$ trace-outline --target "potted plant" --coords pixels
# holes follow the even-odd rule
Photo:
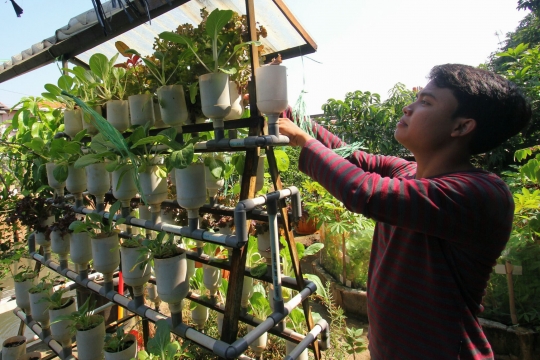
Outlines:
[[[33,286],[29,289],[29,294],[30,306],[33,319],[39,322],[44,332],[45,332],[50,328],[48,305],[46,302],[41,300],[42,299],[51,296],[52,294],[54,282],[49,279],[49,275],[47,275],[38,283]]]
[[[137,341],[136,337],[132,334],[128,332],[126,333],[123,326],[119,326],[114,333],[106,333],[104,342],[105,360],[130,360],[136,357],[137,351]]]
[[[100,214],[96,213],[90,213],[86,215],[85,221],[76,221],[72,222],[69,228],[75,233],[86,232],[90,234],[92,248],[93,262],[94,269],[99,272],[103,273],[105,284],[112,287],[112,282],[113,274],[120,263],[120,259],[118,233],[114,227],[125,222],[125,218],[121,218],[113,222],[113,217],[118,211],[121,205],[120,201],[116,201],[109,209],[109,218],[105,218],[104,213]]]
[[[2,360],[17,360],[26,353],[26,337],[22,336],[13,336],[6,339],[2,344]]]
[[[65,104],[66,108],[64,111],[64,132],[73,138],[83,129],[81,109],[77,107],[73,100],[70,98],[61,94],[62,90],[75,94],[78,92],[78,83],[71,76],[64,74],[57,79],[57,85],[48,83],[44,85],[47,92],[41,93],[43,97],[48,100]]]
[[[104,355],[105,323],[103,316],[94,314],[90,307],[91,296],[89,296],[83,305],[77,310],[69,314],[60,316],[54,320],[53,324],[65,320],[71,323],[67,326],[72,334],[76,334],[76,339],[78,355],[78,359],[85,360],[101,360]]]
[[[151,267],[148,261],[149,256],[148,252],[145,252],[142,244],[143,238],[141,235],[134,235],[132,238],[123,240],[120,249],[121,255],[122,273],[125,284],[133,287],[134,297],[142,296],[144,293],[144,286],[148,281],[151,275]]]
[[[62,267],[67,267],[67,257],[70,250],[71,234],[69,227],[71,223],[77,220],[75,214],[69,205],[65,204],[59,209],[59,215],[57,220],[51,224],[51,252],[58,254],[60,263]]]
[[[15,290],[16,302],[17,306],[21,308],[28,315],[32,314],[31,313],[29,291],[36,283],[39,275],[37,271],[33,270],[33,268],[29,266],[22,265],[18,267],[17,272],[13,274],[13,278]]]
[[[296,332],[302,334],[305,328],[305,320],[304,313],[298,308],[294,308],[286,319],[286,326]],[[292,350],[298,345],[286,339],[286,354],[289,355]],[[296,359],[303,360],[308,360],[308,351],[306,348]],[[316,313],[313,313],[314,318]]]
[[[271,309],[268,301],[264,295],[259,292],[254,292],[250,298],[249,303],[251,310],[252,315],[258,319],[265,320],[271,313]],[[260,357],[265,349],[267,344],[267,339],[268,335],[266,332],[258,338],[253,343],[249,344],[250,349],[253,351],[256,357]],[[250,325],[247,325],[248,331],[252,331],[254,327]]]
[[[175,61],[176,65],[173,70],[166,73],[166,53],[159,51],[155,51],[152,57],[144,58],[134,49],[127,49],[124,53],[140,57],[146,66],[149,72],[159,85],[157,91],[159,107],[162,121],[166,124],[177,128],[181,132],[181,126],[186,122],[188,115],[183,85],[179,84],[170,84],[169,81],[176,71],[181,65],[185,66],[184,61],[189,52],[182,53]]]
[[[221,285],[222,278],[220,269],[210,265],[203,264],[203,282],[205,287],[209,292],[211,298],[215,297]],[[204,250],[209,256],[214,257],[223,250],[223,247],[216,244],[210,243],[204,243]]]
[[[104,54],[96,53],[91,56],[89,60],[89,67],[94,77],[89,78],[91,85],[95,86],[98,99],[94,109],[101,115],[101,105],[105,105],[107,113],[107,120],[121,132],[126,130],[125,123],[126,116],[128,112],[128,103],[125,99],[127,82],[126,73],[126,69],[114,66],[119,54],[115,54],[110,60]],[[89,117],[92,115],[85,113],[83,118],[84,122],[83,125],[88,125],[94,128],[88,131],[91,135],[97,134],[97,129],[93,127]]]
[[[168,303],[171,313],[175,315],[181,313],[182,307],[181,308],[182,300],[187,296],[189,289],[189,280],[187,277],[187,262],[185,253],[176,243],[173,235],[165,232],[160,232],[154,240],[147,239],[142,242],[143,248],[141,252],[140,258],[143,264],[149,261],[153,261],[156,278],[157,290],[160,299]]]
[[[137,359],[142,360],[149,360],[153,359],[166,360],[173,360],[177,359],[179,354],[184,352],[184,346],[182,346],[175,340],[171,342],[170,327],[166,320],[161,319],[161,320],[156,321],[156,331],[154,336],[148,340],[147,349],[139,351]],[[187,356],[191,358],[190,354],[183,354]],[[187,342],[183,343],[187,345]]]
[[[196,325],[197,329],[202,330],[205,324],[208,319],[209,312],[207,307],[196,302],[192,301],[190,305],[192,320]],[[204,285],[204,277],[202,268],[198,268],[193,276],[190,280],[190,284],[191,288],[199,292],[201,300],[209,301],[209,298],[206,294],[206,289]]]
[[[68,288],[62,288],[50,293],[45,293],[43,297],[38,301],[47,305],[49,313],[50,328],[51,330],[52,338],[61,344],[64,349],[71,348],[71,333],[69,329],[71,322],[70,320],[62,320],[56,321],[62,316],[72,313],[76,308],[76,303],[73,297],[62,297],[68,290]]]
[[[183,35],[171,32],[163,32],[158,36],[162,39],[184,45],[193,53],[196,58],[204,67],[209,73],[199,76],[199,84],[201,95],[202,110],[205,115],[214,120],[214,130],[216,134],[216,139],[223,138],[223,118],[228,115],[231,109],[229,85],[229,74],[233,74],[237,72],[236,67],[232,66],[230,62],[234,55],[245,46],[253,43],[260,44],[259,42],[246,42],[238,44],[230,44],[226,43],[226,37],[222,32],[223,28],[232,18],[235,13],[231,10],[222,10],[216,9],[208,15],[205,24],[205,30],[207,38],[211,45],[211,57],[213,65],[208,66],[199,55],[191,38]],[[231,55],[227,58],[223,58],[221,55],[228,46]],[[233,47],[232,52],[229,47]]]

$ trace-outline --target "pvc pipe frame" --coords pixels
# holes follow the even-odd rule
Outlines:
[[[237,340],[232,344],[217,340],[194,329],[183,323],[178,324],[172,330],[175,334],[188,339],[212,351],[217,355],[226,358],[239,358],[250,359],[240,354],[246,351],[250,343],[254,341],[264,333],[268,331],[281,321],[296,307],[306,298],[316,291],[316,285],[312,282],[306,280],[306,287],[288,302],[284,305],[282,313],[275,312],[257,326],[243,338]],[[140,299],[136,298],[131,300],[119,294],[113,290],[105,293],[105,287],[95,283],[88,279],[83,279],[76,273],[66,268],[60,272],[60,265],[50,260],[45,261],[42,255],[33,252],[32,257],[46,266],[81,285],[107,298],[112,302],[125,308],[142,317],[145,317],[154,322],[163,319],[167,320],[172,326],[172,319],[156,311],[145,305]],[[314,340],[310,340],[302,350],[308,346]]]
[[[286,136],[277,134],[278,135],[249,136],[241,139],[222,138],[211,140],[204,142],[199,142],[194,145],[195,151],[200,150],[226,151],[244,148],[266,147],[271,146],[281,146],[288,145],[290,140]]]
[[[126,217],[125,224],[141,227],[149,230],[164,231],[191,238],[196,240],[209,242],[227,247],[240,248],[244,246],[248,241],[246,212],[251,211],[257,206],[263,205],[270,201],[283,199],[287,197],[292,197],[293,211],[293,217],[299,220],[301,213],[301,208],[300,193],[296,187],[292,186],[287,188],[254,198],[245,200],[239,202],[234,211],[234,218],[236,231],[236,235],[228,235],[213,233],[203,229],[195,229],[191,226],[181,226],[164,223],[163,222],[155,223],[152,220],[138,219],[131,216]],[[95,212],[94,210],[82,207],[77,208],[73,205],[72,208],[75,212],[85,214]],[[99,213],[109,220],[110,213],[103,211]],[[115,215],[113,220],[116,220],[121,216]]]
[[[62,345],[52,338],[51,334],[45,335],[39,323],[34,320],[29,321],[26,315],[23,310],[17,307],[12,312],[31,329],[41,340],[47,344],[52,351],[62,359],[74,359],[70,352],[66,357]]]

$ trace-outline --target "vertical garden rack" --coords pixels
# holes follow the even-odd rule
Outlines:
[[[271,178],[276,192],[264,197],[264,203],[271,198],[273,202],[273,215],[277,215],[287,242],[293,264],[295,278],[283,278],[283,285],[299,291],[299,295],[292,299],[289,305],[291,309],[301,303],[303,308],[310,333],[301,342],[297,353],[311,343],[316,359],[320,358],[319,343],[315,337],[322,332],[322,347],[327,346],[328,336],[328,326],[323,322],[316,328],[311,315],[308,297],[315,289],[314,285],[303,279],[293,234],[291,230],[283,194],[287,192],[282,186],[273,150],[273,144],[267,143],[261,139],[246,147],[215,146],[209,151],[246,151],[246,161],[241,185],[240,200],[253,199],[255,195],[255,177],[261,143],[264,147],[268,160]],[[187,252],[188,258],[222,268],[230,271],[229,284],[225,309],[203,301],[192,293],[187,298],[224,314],[223,328],[229,331],[223,331],[220,341],[207,337],[172,318],[173,332],[202,346],[212,349],[222,358],[232,358],[228,355],[236,354],[236,345],[244,346],[237,341],[238,325],[240,320],[256,326],[261,323],[256,319],[241,314],[240,302],[244,276],[251,276],[246,270],[246,251],[245,247],[233,248],[229,264],[218,263],[192,252]],[[131,301],[115,292],[105,288],[54,262],[37,253],[34,244],[29,242],[30,251],[39,264],[43,264],[79,284],[107,298],[113,302],[153,321],[164,318],[163,315],[137,301]],[[314,51],[317,46],[292,15],[281,0],[272,1],[287,18],[306,42],[307,49],[302,47],[279,51],[284,59]],[[264,117],[253,116],[249,119],[233,120],[225,123],[225,129],[249,128],[249,137],[256,137],[262,135]],[[284,318],[279,316],[267,323],[267,332],[298,342],[297,338],[291,337],[292,332],[280,327],[273,327]],[[249,31],[253,40],[256,38],[254,0],[245,0]],[[212,130],[212,123],[194,125],[183,126],[183,133],[191,133]],[[257,107],[254,73],[250,85],[250,108],[252,114],[258,114]],[[203,207],[200,212],[211,212],[223,215],[231,215],[234,210],[221,207]],[[131,220],[129,224],[153,230],[161,230],[162,226],[156,218],[152,225]],[[259,67],[257,47],[252,45],[250,51],[252,69]],[[19,308],[14,312],[33,329],[39,328],[35,322],[23,315]],[[266,214],[258,215],[248,214],[247,218],[262,220]],[[50,344],[54,351],[61,355],[66,353],[55,345]],[[87,214],[90,210],[74,206],[75,211]],[[258,278],[271,283],[272,277],[268,275]],[[188,1],[173,1],[173,6],[180,5]],[[177,230],[181,235],[181,226]]]

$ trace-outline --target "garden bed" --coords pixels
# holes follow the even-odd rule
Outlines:
[[[509,326],[493,321],[480,318],[480,323],[486,336],[492,347],[495,354],[495,359],[502,360],[529,360],[540,359],[540,333],[534,331],[526,328]]]

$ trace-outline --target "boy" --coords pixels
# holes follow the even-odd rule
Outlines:
[[[368,277],[369,348],[372,359],[493,359],[493,353],[476,316],[483,309],[481,303],[492,268],[508,240],[511,231],[514,206],[512,196],[505,183],[495,175],[472,166],[470,156],[491,150],[523,129],[531,119],[531,107],[516,86],[498,75],[465,65],[448,64],[434,67],[429,76],[431,81],[418,94],[417,100],[403,109],[403,115],[396,127],[395,139],[414,154],[416,162],[409,162],[396,157],[373,155],[358,151],[345,160],[329,150],[343,145],[339,139],[320,126],[315,126],[317,141],[287,119],[279,119],[280,133],[289,137],[292,145],[302,147],[298,168],[320,183],[349,209],[376,220]]]

